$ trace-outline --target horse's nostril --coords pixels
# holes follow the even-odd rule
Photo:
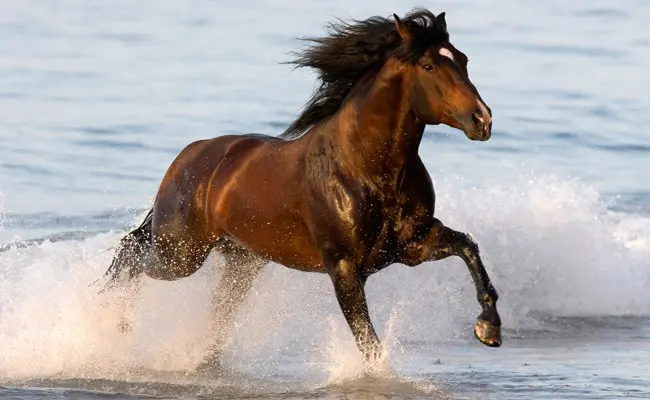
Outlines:
[[[480,114],[481,113],[475,112],[471,114],[472,118],[472,119],[475,125],[479,126],[480,125],[483,123],[483,120]]]

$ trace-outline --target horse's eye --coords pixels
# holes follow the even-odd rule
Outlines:
[[[424,64],[423,67],[426,71],[430,71],[433,70],[433,66],[430,64]]]

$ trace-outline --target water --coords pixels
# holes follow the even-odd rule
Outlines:
[[[208,329],[210,291],[220,273],[218,256],[192,277],[172,283],[148,281],[130,316],[134,329],[128,336],[117,332],[115,300],[98,296],[90,284],[104,272],[123,230],[138,223],[149,206],[164,171],[180,149],[192,140],[229,133],[254,132],[278,134],[298,111],[314,86],[313,74],[281,65],[300,44],[294,37],[321,34],[321,26],[335,16],[360,18],[406,12],[410,6],[398,1],[228,2],[93,2],[73,0],[66,2],[0,2],[0,292],[0,398],[131,398],[135,396],[235,398],[252,397],[307,398],[650,398],[650,261],[650,149],[647,138],[650,122],[648,21],[650,4],[644,1],[453,1],[429,5],[435,13],[445,9],[453,43],[469,55],[471,77],[494,112],[493,138],[485,143],[469,142],[462,133],[443,127],[429,128],[421,152],[437,186],[437,216],[454,228],[472,232],[479,242],[489,271],[501,295],[500,308],[505,326],[504,348],[486,349],[471,337],[471,324],[478,311],[468,273],[459,260],[447,260],[411,269],[396,265],[370,278],[368,285],[371,314],[386,348],[392,371],[376,378],[362,377],[360,357],[334,299],[328,277],[268,265],[237,319],[222,372],[193,372],[210,340]]]

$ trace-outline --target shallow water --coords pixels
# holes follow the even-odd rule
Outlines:
[[[193,371],[210,341],[208,326],[210,292],[220,272],[218,256],[191,278],[171,283],[147,281],[130,316],[133,331],[127,335],[117,332],[115,297],[97,295],[93,282],[105,271],[122,231],[140,222],[168,165],[183,146],[195,139],[240,132],[280,133],[313,90],[313,74],[281,65],[300,44],[294,37],[321,34],[321,26],[335,16],[361,18],[405,12],[411,6],[395,1],[241,2],[199,1],[186,6],[176,2],[84,2],[75,0],[63,3],[26,1],[0,3],[0,272],[0,398],[129,398],[133,397],[282,398],[650,398],[650,324],[650,148],[648,144],[650,43],[646,22],[650,16],[650,4],[644,1],[575,1],[519,2],[512,0],[443,2],[428,6],[435,12],[445,10],[453,44],[470,56],[470,76],[494,112],[494,136],[486,143],[469,142],[462,133],[443,127],[429,127],[420,152],[436,184],[438,217],[454,228],[471,232],[480,244],[490,274],[500,294],[500,309],[506,330],[502,349],[485,348],[472,338],[471,325],[478,311],[470,278],[460,260],[445,260],[411,269],[396,265],[370,278],[367,288],[372,317],[387,349],[389,370],[375,377],[363,377],[359,354],[335,301],[327,277],[270,265],[263,273],[238,318],[222,370],[200,373]]]

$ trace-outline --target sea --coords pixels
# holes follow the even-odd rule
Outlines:
[[[123,399],[146,398],[205,399],[617,399],[650,398],[650,86],[650,3],[646,0],[461,0],[412,3],[394,0],[281,0],[195,1],[1,0],[0,9],[0,399]],[[443,126],[428,126],[420,151],[437,191],[436,217],[455,229],[470,232],[479,244],[488,271],[499,293],[504,341],[502,348],[486,348],[472,337],[472,325],[480,310],[467,268],[454,257],[410,268],[398,263],[369,278],[367,288],[371,316],[386,350],[385,369],[366,375],[352,336],[338,308],[329,277],[269,264],[260,275],[236,319],[220,368],[196,370],[210,344],[211,293],[223,269],[219,255],[213,254],[195,275],[170,283],[146,279],[128,314],[131,331],[118,330],[120,294],[98,294],[96,280],[102,277],[123,234],[142,220],[170,163],[183,147],[194,140],[235,133],[280,134],[300,110],[316,86],[314,73],[285,64],[305,43],[298,38],[322,35],[327,22],[404,14],[417,5],[445,15],[453,44],[468,55],[470,76],[494,114],[493,134],[488,142],[471,142],[459,131]]]

